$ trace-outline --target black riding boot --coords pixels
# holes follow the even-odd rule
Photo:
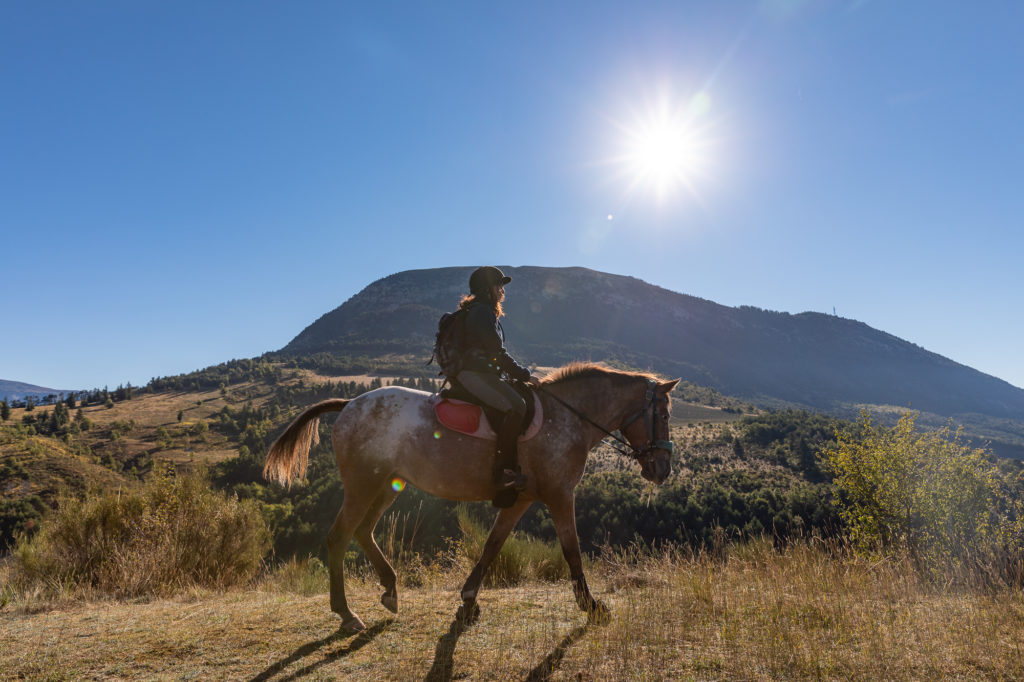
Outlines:
[[[497,449],[494,476],[498,491],[491,503],[495,506],[501,508],[512,506],[515,502],[519,491],[525,487],[525,479],[518,466],[518,438],[522,423],[522,415],[511,412],[506,412],[497,435]]]

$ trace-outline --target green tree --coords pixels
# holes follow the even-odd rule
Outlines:
[[[11,409],[7,400],[5,399],[2,401],[0,401],[0,417],[3,421],[7,421],[9,418],[11,413]]]
[[[159,426],[156,431],[156,438],[158,445],[162,448],[169,448],[173,443],[171,436],[164,426]]]
[[[52,419],[57,428],[65,426],[70,422],[70,412],[66,403],[62,402],[58,402],[55,406],[52,415]]]
[[[1024,503],[1003,478],[990,452],[965,445],[961,431],[947,426],[937,430],[917,432],[914,413],[904,414],[893,429],[875,426],[865,412],[853,433],[836,432],[836,443],[824,447],[822,453],[828,470],[832,473],[841,515],[857,548],[869,553],[906,554],[922,571],[947,576],[984,574],[1024,558]]]

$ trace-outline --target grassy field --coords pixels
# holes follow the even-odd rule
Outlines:
[[[400,591],[401,613],[394,617],[377,604],[379,589],[365,577],[350,580],[350,600],[369,628],[358,636],[340,636],[336,617],[329,613],[323,572],[270,576],[249,590],[221,593],[191,592],[170,600],[34,602],[31,597],[16,598],[0,611],[0,678],[63,679],[304,679],[429,680],[922,679],[1019,679],[1024,677],[1024,596],[1018,589],[984,593],[947,591],[921,582],[905,566],[869,562],[814,545],[797,544],[782,552],[764,541],[727,548],[723,556],[662,554],[651,557],[611,557],[594,563],[590,582],[613,611],[611,624],[592,624],[576,609],[568,584],[536,582],[481,593],[481,618],[469,627],[457,619],[457,592],[465,568],[433,572],[421,586]]]

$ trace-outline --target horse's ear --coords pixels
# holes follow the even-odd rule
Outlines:
[[[677,379],[670,381],[659,384],[659,389],[664,391],[669,392],[674,389],[677,384],[682,380],[680,379]]]

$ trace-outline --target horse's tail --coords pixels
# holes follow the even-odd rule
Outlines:
[[[310,447],[319,443],[319,416],[323,413],[342,410],[350,401],[346,399],[329,399],[316,404],[308,408],[299,415],[275,441],[268,451],[263,470],[264,478],[277,481],[283,485],[290,487],[293,480],[304,476],[308,463],[308,455]]]

